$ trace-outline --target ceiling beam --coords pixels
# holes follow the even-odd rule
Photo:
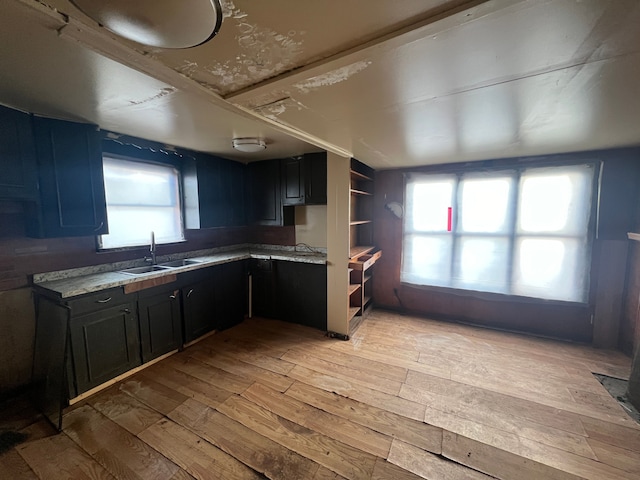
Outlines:
[[[352,152],[291,126],[266,118],[251,110],[239,107],[227,101],[211,89],[163,64],[158,60],[127,45],[114,37],[103,28],[97,25],[90,25],[63,13],[37,0],[18,0],[30,16],[45,27],[57,30],[60,38],[76,42],[82,46],[132,69],[156,79],[185,92],[196,95],[210,103],[214,107],[236,115],[268,125],[276,130],[325,150],[347,158],[352,156]]]

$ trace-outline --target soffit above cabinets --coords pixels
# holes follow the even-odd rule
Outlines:
[[[295,0],[221,0],[224,19],[219,34],[206,44],[181,51],[146,47],[115,37],[82,14],[67,0],[48,0],[47,6],[34,0],[14,0],[4,7],[0,57],[4,66],[0,86],[0,102],[40,113],[95,122],[103,128],[242,160],[288,156],[324,148],[347,156],[352,155],[377,169],[626,146],[640,143],[640,28],[640,3],[635,0],[402,0],[362,0],[310,2]],[[241,155],[230,148],[233,136],[265,137],[269,148],[256,156]]]

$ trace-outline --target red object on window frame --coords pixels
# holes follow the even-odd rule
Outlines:
[[[450,232],[452,231],[452,207],[448,207],[447,220],[447,231]]]

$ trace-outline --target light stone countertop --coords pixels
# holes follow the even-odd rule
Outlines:
[[[173,274],[178,274],[235,261],[239,261],[251,258],[271,260],[277,260],[326,265],[326,253],[319,251],[312,252],[295,250],[295,247],[282,247],[246,246],[241,247],[210,249],[158,257],[157,264],[178,259],[188,259],[197,261],[198,263],[135,275],[123,273],[119,270],[145,265],[139,260],[100,265],[34,275],[34,286],[52,293],[61,298],[68,298],[124,285]]]

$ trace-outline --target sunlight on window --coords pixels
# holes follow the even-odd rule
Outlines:
[[[559,240],[535,239],[523,239],[520,244],[518,262],[520,278],[520,282],[533,286],[537,286],[544,287],[557,281],[564,259],[565,250],[563,242]]]
[[[405,238],[403,262],[403,270],[407,267],[406,274],[423,284],[426,281],[433,285],[448,285],[450,277],[451,253],[451,240],[449,236],[442,235],[432,237],[410,236]]]
[[[460,238],[460,255],[456,263],[456,284],[470,288],[476,287],[484,291],[499,292],[505,292],[506,288],[509,247],[509,241],[505,238]]]
[[[407,174],[405,204],[408,214],[405,218],[401,281],[419,285],[429,285],[583,303],[588,302],[592,211],[595,164],[523,167],[496,171],[485,170],[467,171],[463,174]],[[450,205],[457,216],[457,227],[450,232],[446,230],[447,209]]]
[[[447,231],[448,208],[452,206],[452,198],[454,185],[452,180],[441,180],[443,181],[423,182],[413,184],[413,189],[412,196],[413,200],[410,204],[410,219],[413,229],[419,231],[442,232]]]
[[[521,230],[525,232],[558,232],[566,228],[570,203],[574,196],[573,186],[571,181],[567,175],[556,176],[551,175],[547,176],[534,176],[527,178],[523,176],[521,189],[520,220]]]
[[[461,180],[462,197],[460,217],[461,232],[474,232],[501,233],[505,231],[507,227],[511,186],[513,182],[512,178],[498,178],[496,179],[465,179]]]
[[[184,240],[180,202],[179,178],[177,170],[169,165],[162,165],[105,157],[103,163],[105,190],[109,228],[109,234],[100,236],[101,248],[116,248],[149,244],[150,232],[154,230],[157,243],[169,243]]]

